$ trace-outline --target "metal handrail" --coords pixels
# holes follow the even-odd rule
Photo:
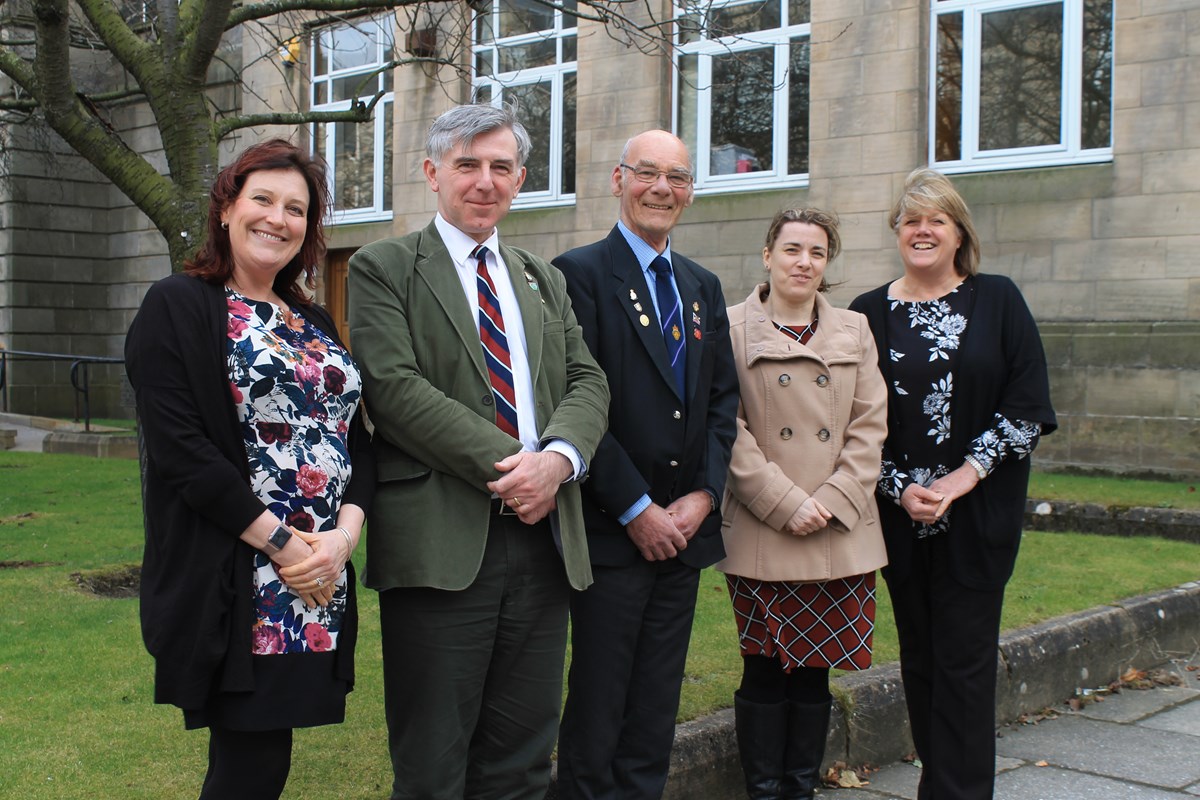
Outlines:
[[[90,432],[90,388],[88,368],[90,364],[124,364],[123,358],[37,352],[33,351],[11,350],[0,347],[0,410],[7,412],[9,408],[9,387],[7,381],[8,360],[51,361],[71,361],[70,376],[71,385],[75,392],[75,421],[78,422],[83,416],[84,430]],[[83,410],[82,416],[80,410],[81,402]]]

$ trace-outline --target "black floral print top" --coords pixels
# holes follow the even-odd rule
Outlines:
[[[896,417],[911,422],[889,437],[890,445],[884,447],[879,491],[898,504],[902,493],[912,483],[928,486],[960,465],[950,451],[951,412],[954,389],[954,375],[960,340],[968,325],[969,294],[955,288],[939,299],[924,301],[905,301],[889,296],[888,334],[893,382],[888,396]],[[1009,419],[996,413],[992,425],[977,436],[968,447],[968,455],[988,474],[1008,456],[1025,458],[1035,449],[1040,433],[1039,423]],[[948,531],[952,509],[932,525],[915,525],[918,538]]]

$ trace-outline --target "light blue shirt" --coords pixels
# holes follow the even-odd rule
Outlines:
[[[681,309],[682,302],[674,274],[669,238],[667,245],[661,254],[630,230],[623,221],[618,220],[617,227],[631,248],[642,270],[657,317],[661,322],[661,311],[658,306],[657,295],[655,288],[657,278],[650,265],[654,258],[660,255],[672,264],[672,269],[670,278],[672,290]],[[622,526],[626,526],[652,504],[651,498],[645,493],[619,517],[618,521]]]

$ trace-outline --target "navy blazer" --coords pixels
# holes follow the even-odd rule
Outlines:
[[[730,342],[726,306],[718,277],[687,258],[672,252],[673,271],[681,299],[686,343],[686,397],[679,398],[648,285],[639,263],[620,230],[615,227],[605,239],[564,253],[552,261],[564,273],[574,310],[590,350],[607,375],[611,392],[608,428],[589,467],[589,476],[582,488],[590,558],[596,565],[628,566],[642,556],[617,519],[645,493],[662,507],[695,490],[703,488],[722,498],[736,427],[738,383]],[[701,569],[724,557],[719,509],[708,516],[679,558],[684,564]]]
[[[1041,423],[1042,436],[1053,432],[1058,425],[1051,403],[1046,361],[1037,326],[1018,288],[1007,276],[981,274],[965,279],[962,290],[969,293],[968,324],[962,338],[955,372],[951,417],[951,445],[958,464],[967,453],[971,442],[993,424],[996,412],[1008,419]],[[948,532],[951,558],[956,579],[968,587],[983,590],[1001,589],[1012,574],[1020,540],[1031,459],[1008,457],[970,492],[955,502]],[[879,509],[890,564],[882,570],[888,579],[903,579],[909,572],[915,532],[911,518],[892,498],[880,496]],[[866,315],[878,348],[881,371],[889,388],[894,386],[887,328],[887,284],[857,297],[849,307]],[[889,408],[889,437],[911,421],[896,417],[894,403]]]

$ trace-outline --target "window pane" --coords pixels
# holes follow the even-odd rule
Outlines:
[[[1059,4],[983,14],[981,53],[979,147],[981,151],[1019,147],[1058,144],[1062,137],[1062,118],[1063,7]]]
[[[701,40],[703,35],[703,19],[701,14],[697,13],[692,13],[677,17],[676,22],[679,44],[684,45]]]
[[[382,105],[383,111],[383,121],[384,141],[383,145],[382,208],[386,211],[391,211],[393,207],[392,196],[393,152],[393,103],[389,102]]]
[[[475,18],[476,24],[476,44],[489,44],[495,37],[493,29],[493,15],[490,10],[483,13],[478,13]]]
[[[774,116],[773,49],[761,49],[713,57],[712,66],[712,85],[710,174],[717,175],[773,169],[773,130]]]
[[[748,33],[776,28],[780,27],[780,3],[776,0],[767,0],[732,6],[711,10],[709,17],[709,38],[719,38],[725,36]]]
[[[477,103],[486,104],[491,102],[492,94],[492,88],[491,84],[484,84],[475,88],[472,102]]]
[[[935,161],[953,161],[961,158],[961,129],[963,54],[963,32],[962,13],[940,15],[938,19],[935,130]]]
[[[364,66],[376,62],[377,52],[374,38],[366,32],[353,27],[339,27],[330,31],[330,47],[332,58],[332,70],[338,70]]]
[[[807,174],[809,167],[809,79],[810,75],[809,42],[807,38],[791,40],[790,49],[790,57],[788,79],[789,83],[788,174]]]
[[[577,38],[573,37],[564,37],[562,40],[562,62],[571,62],[577,60]]]
[[[494,75],[492,66],[494,51],[490,49],[477,52],[475,59],[475,69],[477,77],[486,77]]]
[[[327,43],[328,31],[323,31],[313,37],[313,75],[323,75],[328,73],[328,64]]]
[[[698,113],[697,104],[699,75],[698,77],[699,60],[697,55],[689,54],[680,57],[678,62],[679,76],[679,90],[678,135],[687,147],[693,158],[697,158],[697,119]]]
[[[499,27],[498,36],[505,37],[550,29],[554,27],[554,10],[534,0],[499,0]]]
[[[368,98],[375,95],[378,85],[378,76],[357,75],[349,77],[332,80],[332,102],[337,102],[364,97]]]
[[[561,171],[562,177],[562,193],[567,194],[575,194],[576,146],[576,73],[569,73],[563,77],[563,134]]]
[[[499,71],[504,72],[515,71],[526,68],[549,65],[557,62],[556,39],[548,38],[533,43],[522,45],[499,48]]]
[[[370,122],[361,124],[345,122],[335,124],[335,168],[337,191],[336,204],[342,211],[374,207],[374,124]]]
[[[551,91],[549,83],[537,83],[507,88],[505,92],[505,100],[509,102],[516,101],[518,105],[518,116],[530,135],[533,145],[531,153],[526,163],[527,175],[523,189],[530,191],[549,191],[549,148],[551,125]]]
[[[809,23],[811,15],[811,4],[810,0],[789,0],[788,5],[788,24],[791,25]]]
[[[1112,65],[1113,31],[1113,0],[1085,0],[1084,6],[1082,102],[1081,122],[1082,126],[1082,147],[1087,148],[1111,147]]]

